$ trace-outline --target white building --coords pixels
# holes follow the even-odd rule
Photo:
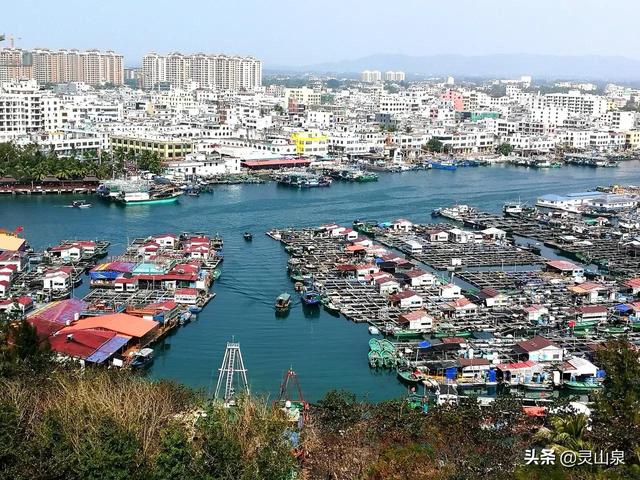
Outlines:
[[[361,73],[361,81],[363,82],[370,83],[379,82],[382,80],[382,76],[381,72],[376,70],[372,71],[368,70],[366,70]]]

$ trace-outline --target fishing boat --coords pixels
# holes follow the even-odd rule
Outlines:
[[[368,327],[369,334],[373,335],[377,335],[381,333],[380,332],[378,328],[372,325]]]
[[[413,386],[417,385],[425,379],[425,375],[423,372],[410,370],[398,370],[397,375],[400,380],[405,383]]]
[[[121,194],[116,197],[116,201],[124,205],[139,205],[162,204],[172,203],[176,202],[181,194],[181,191],[169,191],[154,193],[146,191],[140,191],[138,192],[121,192]]]
[[[302,293],[302,301],[304,305],[311,306],[318,306],[321,302],[321,297],[319,293],[313,290],[309,290]]]
[[[452,161],[448,161],[446,160],[444,161],[434,161],[429,163],[430,167],[430,168],[435,169],[444,170],[448,170],[452,171],[457,169],[457,165]]]
[[[67,207],[74,208],[82,209],[91,208],[93,204],[85,202],[84,200],[79,200],[81,201],[74,201]]]
[[[249,232],[245,232],[243,235],[244,240],[248,241],[252,241],[253,237],[253,235]]]
[[[563,387],[568,390],[575,392],[588,392],[598,390],[603,388],[603,385],[601,383],[597,383],[593,381],[568,381],[563,383]]]
[[[333,302],[329,297],[324,296],[321,301],[324,308],[330,313],[334,315],[339,315],[340,313],[340,308],[336,305]]]
[[[375,350],[371,350],[368,354],[368,361],[371,368],[380,368],[384,366],[384,361],[379,351]]]
[[[275,303],[275,307],[276,311],[280,312],[284,312],[288,310],[290,308],[291,302],[291,298],[290,294],[285,292],[285,293],[280,294],[277,298]]]
[[[190,322],[192,318],[193,313],[189,311],[184,311],[179,317],[179,321],[180,325],[184,325]]]
[[[378,175],[373,173],[367,173],[361,172],[355,176],[355,181],[360,183],[378,181]]]
[[[131,360],[129,364],[130,368],[139,370],[148,368],[153,362],[153,348],[144,348],[138,351],[133,352]]]

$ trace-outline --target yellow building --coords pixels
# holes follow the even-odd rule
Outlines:
[[[625,142],[626,148],[635,149],[640,148],[640,130],[630,130],[625,133],[626,140]]]
[[[109,144],[112,150],[122,148],[126,151],[132,150],[137,153],[148,151],[157,153],[161,159],[183,159],[187,154],[192,153],[194,148],[193,141],[185,138],[159,137],[148,138],[123,135],[112,135],[109,139]]]
[[[304,156],[318,156],[323,157],[327,155],[328,143],[328,137],[319,132],[306,131],[302,132],[296,132],[291,135],[291,140],[295,143],[296,149],[296,154]]]

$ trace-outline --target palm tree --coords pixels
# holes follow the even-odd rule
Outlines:
[[[589,421],[586,415],[581,413],[576,415],[568,414],[551,418],[551,429],[545,428],[540,429],[536,435],[537,440],[542,441],[547,443],[548,447],[559,453],[569,450],[577,453],[581,450],[592,450],[592,443],[585,438],[588,428]]]

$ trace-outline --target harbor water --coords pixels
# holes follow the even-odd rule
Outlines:
[[[174,379],[193,387],[210,390],[214,385],[226,342],[234,339],[240,343],[252,391],[273,397],[277,392],[284,371],[291,367],[298,373],[306,398],[315,401],[331,388],[345,388],[373,401],[398,396],[407,390],[395,379],[395,373],[370,371],[367,363],[368,339],[367,325],[353,323],[320,310],[314,312],[304,311],[286,271],[287,256],[280,244],[263,234],[271,228],[311,226],[332,222],[348,225],[355,219],[391,220],[400,216],[421,223],[431,222],[430,213],[434,208],[455,203],[466,203],[483,210],[499,212],[504,202],[518,200],[532,203],[540,194],[585,191],[600,185],[621,184],[640,184],[640,163],[622,161],[618,168],[567,167],[558,169],[539,170],[502,166],[381,174],[378,183],[335,183],[329,188],[298,190],[272,183],[252,185],[224,185],[215,187],[213,194],[181,198],[175,205],[144,205],[124,207],[92,199],[93,209],[65,209],[73,197],[60,195],[0,197],[0,227],[12,229],[19,225],[24,226],[24,235],[35,249],[41,249],[65,239],[105,239],[111,241],[110,254],[121,253],[128,239],[164,232],[203,231],[224,236],[224,257],[222,276],[213,288],[217,296],[198,316],[197,320],[179,329],[156,348],[156,360],[150,372],[150,377]],[[288,290],[296,300],[288,316],[276,317],[273,306],[276,296]],[[81,298],[87,290],[86,282],[73,295]],[[252,242],[244,241],[243,234],[246,230],[254,234]]]

